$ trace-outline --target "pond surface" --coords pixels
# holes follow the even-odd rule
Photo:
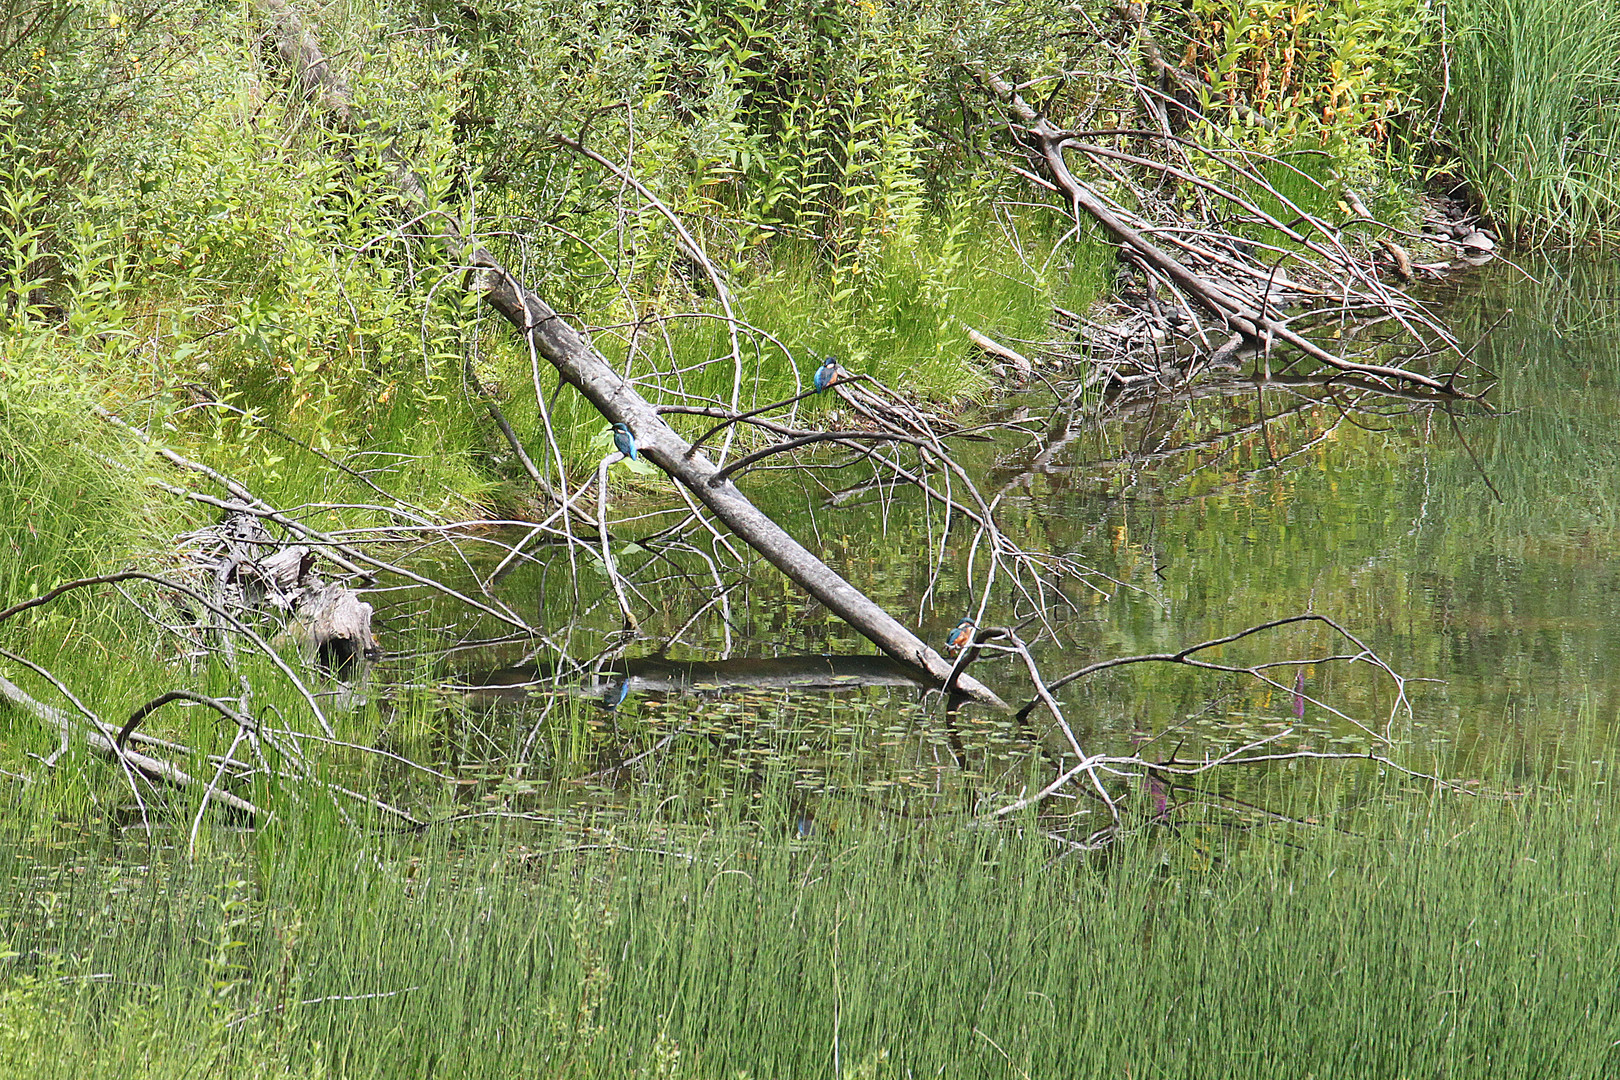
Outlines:
[[[1048,679],[1105,657],[1168,651],[1302,611],[1328,615],[1409,680],[1405,710],[1391,682],[1366,663],[1282,668],[1280,689],[1243,677],[1142,664],[1072,683],[1060,698],[1088,752],[1156,746],[1156,755],[1198,759],[1271,734],[1280,748],[1365,751],[1384,733],[1415,768],[1468,777],[1499,758],[1528,780],[1557,760],[1604,757],[1620,694],[1619,360],[1620,282],[1609,267],[1538,268],[1533,282],[1504,267],[1452,284],[1442,300],[1451,326],[1498,381],[1486,409],[1381,398],[1301,380],[1203,382],[1196,390],[1053,424],[1050,395],[1003,403],[989,419],[1022,423],[963,454],[987,492],[1001,491],[1005,527],[1027,548],[1061,555],[1043,618],[1021,629]],[[796,690],[792,657],[871,654],[867,643],[764,565],[722,589],[698,552],[621,545],[616,558],[636,586],[641,635],[615,634],[617,607],[605,587],[573,594],[563,549],[543,549],[498,579],[498,598],[555,633],[555,649],[514,645],[456,653],[449,666],[459,680],[504,686],[469,695],[471,723],[490,752],[432,733],[415,750],[469,776],[467,800],[497,801],[545,786],[570,793],[656,779],[648,768],[724,763],[750,776],[781,766],[807,799],[849,790],[906,792],[958,812],[1047,777],[1063,746],[1054,732],[971,711],[945,721],[942,702],[897,678],[817,676],[814,659]],[[779,470],[742,481],[745,491],[857,585],[938,642],[977,603],[985,556],[959,522],[947,535],[907,491],[874,491],[829,508],[826,496],[861,477]],[[1242,665],[1357,651],[1317,625],[1279,630],[1210,656]],[[973,671],[1015,703],[1030,697],[1023,663],[989,657]],[[987,622],[1020,623],[1033,608],[1006,577],[992,590]],[[559,651],[581,660],[574,697],[557,693],[550,677]],[[782,664],[728,676],[725,661],[775,658]],[[1360,727],[1286,691],[1292,686],[1360,721]],[[680,661],[721,664],[682,675]]]

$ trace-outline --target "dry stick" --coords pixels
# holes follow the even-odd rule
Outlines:
[[[1282,321],[1270,317],[1215,284],[1198,275],[1121,220],[1092,189],[1072,174],[1063,155],[1063,132],[1035,113],[1005,80],[982,68],[980,73],[995,94],[1009,101],[1029,134],[1033,136],[1052,176],[1076,211],[1084,210],[1113,236],[1179,286],[1221,315],[1231,327],[1258,341],[1272,335],[1324,364],[1345,371],[1414,383],[1449,396],[1472,397],[1437,379],[1396,367],[1358,363],[1344,359],[1295,332]]]
[[[260,731],[261,735],[285,735],[298,742],[309,740],[388,759],[406,767],[419,771],[437,780],[448,782],[453,781],[453,777],[401,755],[377,747],[318,736],[308,732],[303,732],[292,729],[265,728],[261,726]]]
[[[84,733],[87,743],[92,749],[121,764],[126,770],[132,769],[152,780],[163,782],[180,789],[187,789],[197,786],[198,780],[171,764],[133,751],[122,750],[114,743],[112,726],[94,718]],[[70,716],[51,706],[37,701],[15,684],[0,675],[0,697],[4,697],[60,731],[71,731],[75,725]],[[227,806],[258,819],[262,818],[262,812],[250,802],[227,792],[215,792],[214,799]]]
[[[167,703],[182,700],[208,706],[247,731],[257,726],[252,719],[231,708],[220,700],[184,689],[177,689],[166,692],[137,708],[116,735],[114,742],[122,750],[126,741],[143,719]]]
[[[1438,775],[1421,772],[1370,750],[1366,752],[1298,750],[1266,755],[1238,756],[1243,750],[1252,748],[1289,732],[1283,732],[1210,760],[1193,765],[1181,765],[1175,762],[1142,762],[1145,766],[1174,775],[1193,776],[1221,767],[1234,764],[1258,764],[1275,761],[1304,760],[1364,760],[1378,764],[1415,779],[1425,780],[1462,794],[1479,795],[1477,791],[1465,785]]]
[[[389,998],[413,991],[419,987],[414,985],[400,990],[354,995],[334,995],[302,1000],[295,1004],[301,1007],[337,1001],[345,1002],[352,1001],[360,1001]],[[273,1007],[242,1015],[231,1020],[224,1025],[225,1030],[229,1030],[257,1017],[284,1012],[290,1003],[283,1003]]]
[[[971,343],[985,353],[1006,361],[1012,365],[1020,385],[1028,381],[1033,374],[1033,365],[1031,361],[1015,350],[1001,344],[966,323],[961,323]]]
[[[959,672],[972,663],[983,646],[1017,652],[1024,661],[1041,701],[1047,705],[1080,762],[1064,772],[1039,792],[991,812],[987,817],[994,818],[1013,813],[1046,798],[1067,784],[1082,772],[1086,772],[1101,800],[1107,807],[1115,826],[1119,825],[1120,817],[1117,802],[1107,790],[1097,772],[1100,767],[1121,760],[1102,755],[1087,755],[1064,716],[1060,706],[1050,692],[1026,643],[1010,627],[975,631],[971,642],[957,659],[955,670]],[[993,645],[993,640],[1005,637],[1013,643],[1010,647]]]
[[[310,691],[282,657],[266,643],[258,633],[236,618],[223,607],[189,587],[169,579],[141,571],[124,571],[111,574],[73,580],[62,584],[35,598],[20,602],[0,611],[0,623],[27,609],[44,604],[69,591],[101,584],[111,584],[131,580],[145,580],[184,594],[227,621],[262,651],[289,679],[309,706],[327,737],[336,737],[332,727]]]
[[[882,432],[870,432],[855,430],[825,432],[810,432],[768,446],[729,463],[715,472],[709,484],[717,486],[728,481],[730,477],[766,458],[821,442],[836,442],[842,445],[858,444],[861,440],[871,440],[881,442],[904,442],[926,449],[934,449],[935,443],[930,440]]]
[[[246,505],[244,509],[273,521],[303,539],[322,543],[331,549],[326,552],[328,558],[345,570],[369,581],[372,576],[344,555],[359,557],[359,552],[282,514],[255,496],[243,485],[209,466],[185,457],[152,439],[150,435],[100,406],[93,406],[92,410],[96,416],[134,436],[173,464],[208,477]]]
[[[583,485],[539,523],[523,523],[529,526],[529,534],[513,545],[508,553],[490,574],[491,582],[498,581],[508,565],[518,558],[531,558],[521,553],[534,537],[542,533],[561,535],[571,551],[574,545],[581,543],[567,527],[567,516],[573,512],[574,505],[589,493],[589,485]],[[564,518],[564,529],[552,528],[552,522]]]
[[[1377,242],[1394,262],[1398,276],[1404,281],[1410,282],[1414,280],[1413,266],[1410,257],[1401,246],[1385,236],[1378,236]],[[1360,219],[1377,224],[1377,220],[1373,216],[1357,193],[1347,186],[1343,186],[1343,192],[1352,212]]]
[[[52,684],[79,712],[92,722],[99,721],[99,717],[94,713],[59,679],[49,670],[25,657],[0,647],[0,657],[4,657],[29,668]],[[70,748],[69,731],[65,726],[59,730],[60,738],[58,748],[47,757],[39,760],[48,768],[52,768],[55,764]]]
[[[694,453],[716,433],[733,425],[750,420],[755,417],[821,393],[821,391],[812,388],[803,391],[787,399],[762,406],[730,416],[701,435],[692,442],[688,454]],[[660,412],[672,412],[676,410],[671,407],[660,407]],[[697,410],[687,407],[683,411],[693,412]],[[852,378],[862,378],[865,376],[855,376]]]
[[[1027,554],[1009,542],[994,521],[994,511],[997,499],[988,503],[964,468],[952,456],[926,418],[904,402],[897,403],[915,428],[929,437],[922,443],[877,412],[885,404],[855,388],[839,391],[842,399],[881,430],[894,432],[889,441],[916,443],[921,457],[922,450],[932,450],[948,472],[955,474],[979,508],[979,513],[974,515],[979,527],[970,550],[969,580],[971,576],[972,555],[982,538],[989,537],[993,564],[974,618],[981,621],[989,596],[989,587],[994,578],[994,568],[1006,556],[1015,564],[1007,569],[1018,589],[1028,595],[1017,566],[1033,563]],[[907,475],[897,463],[889,462],[889,467],[898,475]],[[914,481],[926,494],[930,488]],[[867,453],[876,455],[875,449]]]
[[[569,494],[567,470],[560,444],[552,425],[551,415],[541,383],[539,358],[532,338],[526,338],[525,343],[529,359],[532,388],[535,396],[537,409],[545,434],[547,446],[551,450],[556,467],[562,512],[562,531],[567,544],[566,551],[568,556],[575,603],[579,604],[579,568],[575,547],[580,542],[572,533],[572,519],[567,512],[573,500]],[[469,270],[467,282],[471,283],[473,271]],[[562,387],[559,379],[558,392]]]
[[[795,582],[893,658],[943,682],[951,666],[930,646],[803,546],[729,482],[710,485],[716,468],[703,453],[686,458],[687,443],[587,340],[491,254],[462,234],[459,224],[448,221],[444,237],[465,262],[479,271],[484,298],[611,423],[628,423],[644,455],[694,495],[721,522]],[[318,46],[283,0],[260,0],[278,20],[279,47],[312,97],[315,86],[322,94],[342,91]],[[1006,704],[983,683],[963,678],[960,689],[977,700],[998,706]],[[420,182],[402,167],[397,178],[407,194],[426,202]],[[342,123],[352,123],[344,92],[334,110]]]
[[[464,376],[484,402],[486,410],[501,432],[533,483],[551,502],[561,502],[560,496],[542,476],[528,454],[498,405],[494,392],[480,380],[474,369],[470,353],[464,361]]]
[[[205,789],[192,824],[188,840],[188,857],[195,857],[197,841],[203,818],[211,799],[214,795],[236,749],[243,739],[249,737],[250,728],[239,725],[232,743],[217,767],[214,775]]]
[[[1292,689],[1262,673],[1268,667],[1344,659],[1349,661],[1364,660],[1391,678],[1396,688],[1396,699],[1386,731],[1382,735],[1355,718],[1328,704],[1307,695],[1305,700],[1352,724],[1377,741],[1392,743],[1388,728],[1403,705],[1409,710],[1406,694],[1407,679],[1401,676],[1362,642],[1331,618],[1308,612],[1255,625],[1227,636],[1198,643],[1173,653],[1142,654],[1099,661],[1044,684],[1046,691],[1055,690],[1076,680],[1102,670],[1139,663],[1162,662],[1233,674],[1245,674],[1280,691],[1288,692]],[[1358,654],[1301,661],[1288,661],[1244,667],[1220,664],[1192,659],[1194,653],[1238,641],[1268,630],[1304,622],[1316,622],[1328,627],[1361,650]],[[1024,720],[1044,698],[1036,697],[1020,708],[1015,715]]]

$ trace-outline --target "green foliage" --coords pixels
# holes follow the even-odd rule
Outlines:
[[[53,353],[26,350],[14,340],[0,339],[0,582],[0,604],[44,591],[60,580],[110,570],[135,538],[148,533],[148,499],[142,485],[143,462],[117,435],[90,415],[91,398],[73,377],[55,366]]]
[[[183,48],[183,36],[174,33],[173,19],[183,6],[173,0],[129,0],[120,3],[78,0],[0,0],[0,93],[12,97],[19,124],[39,136],[48,162],[60,180],[71,181],[94,156],[103,126],[126,122],[154,107],[161,94],[159,79],[169,70]]]
[[[1430,84],[1430,100],[1441,112],[1447,151],[1439,166],[1470,189],[1500,226],[1522,243],[1575,245],[1591,241],[1612,242],[1620,235],[1620,183],[1612,164],[1620,148],[1620,6],[1607,0],[1560,3],[1549,0],[1464,0],[1449,7],[1451,61],[1448,81]]]
[[[550,393],[504,325],[480,320],[439,245],[419,239],[442,207],[468,223],[560,307],[595,325],[629,324],[667,312],[718,313],[710,284],[678,247],[666,220],[549,136],[575,132],[627,167],[686,221],[718,262],[749,317],[796,352],[754,351],[745,380],[758,400],[798,388],[797,370],[815,350],[854,357],[860,368],[926,397],[961,398],[985,387],[959,323],[1017,336],[1040,336],[1054,295],[1079,305],[1098,288],[1091,268],[1044,250],[1039,270],[993,254],[994,169],[973,152],[984,120],[956,62],[970,53],[1009,71],[1058,71],[1040,25],[1059,10],[1050,0],[958,9],[935,1],[779,10],[760,3],[671,3],[647,9],[564,0],[478,7],[345,5],[324,14],[319,30],[364,115],[378,120],[360,136],[331,134],[266,73],[251,13],[170,3],[140,15],[75,7],[43,41],[48,52],[94,31],[135,55],[167,33],[164,65],[108,70],[131,85],[115,99],[63,98],[52,107],[75,110],[73,153],[30,136],[0,195],[7,290],[38,319],[70,320],[80,349],[56,355],[103,380],[117,399],[140,398],[143,415],[270,498],[297,502],[330,483],[301,443],[377,470],[378,482],[428,506],[493,500],[521,473],[461,381],[467,364],[496,386],[504,408],[532,448],[543,438],[540,396]],[[649,366],[668,392],[728,394],[733,374],[711,346],[715,323],[701,319],[636,339],[629,363]],[[568,469],[594,467],[600,418],[569,393],[546,405]],[[424,180],[429,206],[407,205],[392,184],[396,149]],[[39,102],[17,100],[12,132],[33,132]],[[100,131],[84,124],[114,113],[130,120]]]
[[[181,1080],[201,1074],[224,1075],[243,1080],[317,1080],[332,1075],[320,1061],[295,1066],[263,1040],[233,1040],[219,1018],[202,1013],[165,1011],[159,994],[134,995],[110,1009],[98,998],[91,975],[82,972],[45,979],[27,975],[0,986],[0,1071],[8,1076],[69,1077],[90,1080]]]
[[[38,141],[23,139],[21,104],[0,101],[0,295],[6,300],[0,318],[0,605],[44,591],[63,579],[101,572],[148,534],[151,501],[143,488],[144,461],[117,434],[90,414],[97,387],[85,361],[123,355],[129,344],[123,326],[128,297],[123,254],[116,238],[103,237],[85,223],[105,202],[94,192],[80,193],[64,203],[46,197],[56,171]],[[53,220],[53,210],[69,221]]]
[[[1415,75],[1423,70],[1431,53],[1429,7],[1413,0],[1194,0],[1186,65],[1201,76],[1205,86],[1201,109],[1208,115],[1225,111],[1230,121],[1225,133],[1262,150],[1313,144],[1328,151],[1342,164],[1358,163],[1383,146],[1390,134],[1390,119],[1415,105]]]

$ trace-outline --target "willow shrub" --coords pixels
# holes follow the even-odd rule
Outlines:
[[[1416,0],[1331,0],[1320,5],[1293,0],[1194,0],[1188,25],[1189,39],[1184,59],[1208,87],[1201,105],[1205,113],[1229,115],[1236,129],[1250,128],[1243,141],[1261,140],[1280,147],[1312,145],[1330,152],[1341,164],[1352,164],[1377,151],[1389,138],[1391,120],[1417,104],[1415,75],[1428,60],[1432,21],[1426,5]]]

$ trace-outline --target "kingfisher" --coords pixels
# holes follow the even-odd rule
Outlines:
[[[621,454],[632,460],[637,460],[637,451],[635,439],[627,423],[620,422],[612,425],[614,445]]]
[[[947,648],[953,652],[959,651],[972,642],[976,626],[973,618],[969,616],[962,619],[960,623],[949,633],[946,639]]]
[[[828,356],[814,373],[813,384],[816,392],[823,392],[839,380],[842,374],[835,357]]]
[[[610,684],[604,691],[601,703],[602,707],[611,712],[616,711],[621,704],[626,700],[630,686],[630,681],[628,676],[618,681],[617,687]]]

